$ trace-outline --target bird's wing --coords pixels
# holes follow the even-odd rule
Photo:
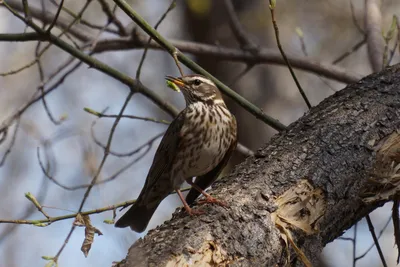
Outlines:
[[[182,111],[173,121],[169,126],[165,134],[162,139],[154,157],[153,162],[151,166],[144,186],[142,192],[148,191],[148,188],[152,188],[159,178],[163,173],[168,173],[175,159],[177,152],[178,147],[181,140],[180,133],[182,127],[184,123],[184,111]]]
[[[231,144],[223,159],[221,161],[216,167],[207,173],[203,175],[196,178],[194,184],[204,190],[213,184],[228,162],[230,158],[232,153],[235,149],[237,144],[237,140],[235,137],[235,139]],[[186,202],[190,205],[194,202],[201,193],[192,187],[186,197]]]

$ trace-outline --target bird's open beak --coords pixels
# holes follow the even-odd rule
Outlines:
[[[185,85],[182,79],[181,78],[177,78],[170,76],[166,76],[167,86],[174,90],[175,91],[180,92],[180,89],[184,87]]]

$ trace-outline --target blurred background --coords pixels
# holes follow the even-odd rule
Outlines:
[[[102,73],[83,64],[68,76],[46,99],[48,108],[56,120],[62,120],[57,126],[52,122],[40,101],[29,107],[9,128],[6,140],[0,144],[0,159],[11,146],[11,151],[0,169],[0,219],[44,219],[43,215],[23,195],[30,191],[45,207],[50,216],[59,216],[76,212],[86,189],[62,188],[43,174],[37,155],[38,148],[44,165],[58,182],[67,187],[73,187],[89,183],[103,155],[103,149],[94,143],[91,131],[94,121],[93,134],[102,144],[106,143],[114,119],[98,118],[82,110],[86,107],[100,112],[108,107],[107,114],[118,114],[129,91],[125,85]],[[332,62],[365,38],[354,21],[364,28],[364,0],[353,0],[354,16],[352,14],[350,0],[279,0],[275,11],[282,44],[286,53],[328,63]],[[288,125],[308,111],[286,67],[274,65],[256,65],[236,82],[238,76],[246,69],[246,63],[219,61],[212,57],[191,55],[201,66],[270,115]],[[178,0],[176,5],[157,30],[168,39],[185,40],[236,48],[240,48],[229,26],[223,1],[201,0]],[[63,243],[74,220],[70,219],[56,222],[46,227],[27,225],[0,224],[0,266],[43,266],[47,263],[41,256],[55,256]],[[59,266],[111,266],[112,262],[123,259],[132,243],[142,236],[127,229],[118,229],[102,221],[113,219],[113,212],[90,215],[93,225],[103,232],[102,236],[96,236],[87,259],[80,250],[84,235],[84,228],[77,228],[59,259]],[[83,210],[96,209],[136,198],[140,191],[160,139],[156,139],[147,154],[145,148],[131,157],[109,157],[98,180],[106,179],[131,162],[138,161],[111,181],[94,187]],[[38,90],[41,82],[38,66],[34,65],[14,74],[0,76],[0,126],[27,103]],[[256,0],[246,1],[234,0],[234,6],[240,20],[252,40],[261,47],[277,49],[267,1]],[[327,245],[321,257],[324,266],[354,266],[353,249],[356,245],[355,257],[362,255],[373,243],[367,224],[362,220],[339,239]],[[164,75],[179,75],[174,61],[167,53],[150,49],[142,70],[141,81],[164,99],[180,109],[184,107],[184,98],[166,87]],[[114,136],[111,150],[121,153],[132,151],[146,143],[154,136],[166,130],[167,125],[131,119],[121,119]],[[230,109],[238,119],[239,142],[255,151],[277,132],[254,117],[231,100],[226,98]],[[22,67],[35,59],[36,42],[0,42],[0,73],[4,74]],[[319,76],[313,73],[294,70],[312,105],[317,105],[320,101],[346,86],[345,84]],[[392,207],[389,203],[371,214],[377,235],[384,228],[380,241],[388,266],[395,266],[396,258],[392,222],[386,226]],[[143,49],[95,53],[96,58],[134,78]],[[169,120],[172,118],[143,96],[136,94],[128,104],[125,114]],[[155,24],[171,3],[166,0],[129,0],[129,4],[151,24]],[[372,72],[369,64],[366,45],[361,45],[359,49],[337,64],[350,72],[365,76]],[[68,54],[53,46],[40,57],[45,79],[69,58]],[[0,33],[20,33],[26,31],[26,25],[0,5]],[[167,219],[181,203],[176,195],[171,195],[159,207],[148,228],[153,228]],[[394,14],[400,15],[400,1],[386,0],[382,2],[383,30],[388,31]],[[98,2],[94,0],[83,14],[83,19],[97,25],[106,25],[107,19]],[[382,266],[375,247],[356,262],[358,266]],[[78,23],[75,27],[86,34],[100,40],[117,36]],[[55,13],[57,7],[49,0],[30,0],[29,5]],[[86,1],[66,0],[63,5],[75,13],[79,12]],[[121,10],[117,9],[116,14],[124,26],[134,27],[131,21]],[[236,152],[229,167],[242,161],[244,157]],[[59,19],[72,22],[72,17],[63,10]],[[399,63],[399,53],[396,52],[391,64]],[[19,124],[14,144],[11,145],[18,120]],[[353,238],[355,233],[357,237],[355,242],[345,238]],[[185,74],[192,72],[184,67]],[[112,8],[113,1],[107,1]],[[60,33],[57,28],[52,33]],[[62,72],[55,79],[62,77]]]

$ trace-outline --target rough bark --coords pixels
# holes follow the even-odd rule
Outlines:
[[[121,266],[185,266],[196,264],[191,266],[284,266],[288,259],[285,240],[289,243],[292,264],[302,261],[297,255],[302,251],[313,264],[317,263],[318,256],[324,246],[339,236],[361,218],[399,193],[400,184],[394,173],[398,169],[393,167],[400,163],[398,130],[400,126],[400,65],[396,65],[349,86],[323,101],[300,119],[289,126],[287,131],[275,136],[266,146],[260,149],[255,157],[251,157],[236,167],[230,175],[220,180],[210,191],[212,195],[229,203],[229,208],[212,205],[200,206],[206,213],[200,216],[190,217],[184,212],[177,211],[171,220],[149,232],[147,236],[133,244]],[[300,249],[293,253],[294,244]]]

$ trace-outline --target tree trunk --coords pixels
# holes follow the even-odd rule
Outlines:
[[[356,84],[352,84],[323,101],[300,119],[289,126],[287,130],[277,135],[253,157],[238,165],[229,176],[223,178],[213,186],[212,195],[228,203],[228,207],[209,205],[196,207],[205,211],[203,215],[190,217],[183,211],[176,212],[171,220],[151,231],[142,239],[133,244],[121,266],[216,266],[283,266],[289,262],[295,264],[299,262],[316,264],[322,248],[371,211],[389,201],[400,191],[400,182],[396,175],[396,166],[400,161],[399,151],[400,143],[397,131],[400,127],[400,64],[388,68],[382,72],[368,76]]]

